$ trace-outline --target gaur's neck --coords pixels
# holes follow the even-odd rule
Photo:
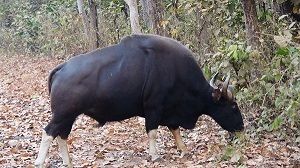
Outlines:
[[[207,81],[206,80],[204,84],[203,82],[201,89],[200,90],[200,94],[201,98],[199,100],[200,102],[198,103],[202,105],[199,110],[200,115],[204,114],[208,115],[209,111],[211,107],[214,103],[212,99],[212,95],[213,89]]]

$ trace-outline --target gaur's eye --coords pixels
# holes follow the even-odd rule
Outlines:
[[[235,103],[233,103],[232,108],[235,109],[237,108],[237,104]]]

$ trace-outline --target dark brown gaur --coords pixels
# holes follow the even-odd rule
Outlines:
[[[67,139],[71,131],[73,123],[79,115],[84,114],[98,121],[99,125],[114,121],[121,121],[136,116],[145,117],[145,128],[149,142],[149,154],[152,160],[156,160],[159,156],[156,147],[157,130],[159,126],[167,126],[174,137],[176,145],[183,154],[188,152],[180,136],[180,127],[186,129],[193,129],[201,115],[207,115],[214,119],[221,127],[229,132],[243,131],[244,124],[240,110],[237,104],[232,98],[232,93],[228,88],[230,76],[226,78],[225,82],[219,88],[214,85],[216,74],[211,81],[211,84],[206,80],[200,67],[194,58],[194,54],[185,46],[179,42],[169,38],[153,35],[132,35],[124,38],[117,44],[76,56],[54,68],[49,76],[48,85],[50,96],[52,119],[44,129],[38,156],[35,162],[35,167],[43,167],[50,146],[53,140],[57,140],[63,163],[66,167],[73,167],[67,145]]]

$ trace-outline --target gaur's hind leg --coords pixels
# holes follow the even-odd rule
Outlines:
[[[35,161],[35,167],[40,168],[42,168],[44,163],[47,156],[48,151],[52,141],[53,141],[54,137],[53,137],[49,135],[44,131],[43,130],[42,137],[42,138],[39,150],[37,159]]]
[[[185,145],[182,140],[182,138],[180,134],[180,129],[178,127],[174,128],[168,127],[171,132],[172,133],[175,140],[176,145],[177,147],[181,152],[181,156],[183,156],[188,153],[187,149]]]
[[[48,125],[46,127],[44,132],[43,133],[42,140],[37,159],[36,158],[35,165],[37,167],[43,167],[48,151],[52,141],[57,137],[58,147],[59,145],[59,150],[63,160],[63,164],[68,167],[72,167],[71,161],[68,150],[66,140],[71,130],[73,124],[76,118],[76,116],[58,115],[54,113],[54,115],[52,119]]]
[[[59,151],[61,155],[63,161],[63,165],[69,168],[72,168],[73,166],[71,162],[71,160],[68,149],[67,145],[67,141],[66,139],[62,139],[59,135],[57,138],[57,142],[59,147]]]

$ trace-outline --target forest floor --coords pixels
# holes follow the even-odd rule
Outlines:
[[[292,142],[292,140],[280,138],[275,134],[268,132],[258,135],[245,135],[243,140],[238,143],[229,144],[226,139],[227,133],[218,126],[210,118],[203,116],[199,118],[196,129],[190,130],[186,130],[182,129],[183,140],[191,153],[184,157],[180,157],[180,153],[176,148],[170,132],[164,127],[160,127],[158,133],[158,150],[162,159],[156,162],[151,162],[148,153],[148,142],[143,120],[137,118],[133,118],[120,122],[116,122],[108,123],[102,127],[94,127],[97,123],[93,120],[85,116],[79,116],[74,125],[70,136],[68,140],[69,148],[73,163],[75,167],[188,167],[300,167],[300,149],[296,142]],[[1,55],[0,60],[0,160],[1,167],[33,167],[34,160],[36,159],[38,149],[41,139],[42,128],[46,126],[51,117],[47,84],[47,78],[50,70],[63,61],[63,59],[48,57],[14,56],[8,57]],[[49,151],[48,159],[46,161],[47,167],[61,167],[62,161],[59,155],[57,143],[55,141]],[[246,128],[252,124],[245,119]]]

